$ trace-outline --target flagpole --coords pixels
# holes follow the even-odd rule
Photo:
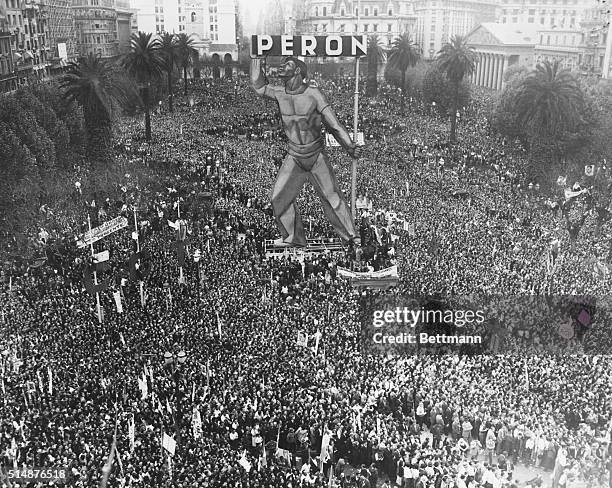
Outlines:
[[[179,265],[179,284],[183,284],[183,267]],[[177,201],[177,213],[179,221],[180,221],[181,217],[180,212],[180,196]],[[179,227],[177,230],[179,234],[179,239],[180,237],[180,224],[179,222]]]
[[[355,66],[355,81],[354,104],[354,114],[353,137],[354,144],[357,144],[358,130],[358,114],[359,92],[359,79],[360,57],[357,56]],[[351,212],[354,220],[355,219],[356,205],[357,168],[357,159],[353,157],[352,164],[351,187]],[[361,0],[359,0],[357,14],[357,33],[359,33],[359,29],[361,4]]]
[[[134,222],[136,233],[137,252],[140,253],[139,234],[139,230],[138,226],[137,217],[136,206],[134,206],[133,211],[134,218]],[[143,309],[145,305],[144,302],[144,293],[143,282],[144,281],[140,280],[140,290],[141,306]]]
[[[98,285],[96,268],[94,262],[94,269],[93,273],[94,279],[94,284],[96,291],[96,302],[98,318],[100,324],[102,324],[101,308],[100,301],[99,293],[97,289]],[[88,211],[88,226],[90,234],[92,229],[90,216]],[[90,243],[91,255],[93,259],[94,253],[94,249],[93,242]]]

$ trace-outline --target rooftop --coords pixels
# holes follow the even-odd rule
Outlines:
[[[537,38],[538,28],[533,24],[507,24],[489,22],[483,23],[473,31],[470,35],[476,30],[481,27],[485,29],[497,39],[501,44],[510,45],[533,45],[537,43]]]

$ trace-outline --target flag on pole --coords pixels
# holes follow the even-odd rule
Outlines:
[[[217,311],[216,312],[217,321],[218,333],[219,337],[221,337],[222,333],[222,324],[221,320]]]
[[[315,345],[313,349],[315,356],[317,355],[320,341],[322,334],[318,329],[317,331],[314,335],[315,339]]]
[[[134,414],[132,414],[129,419],[128,422],[129,442],[130,448],[130,452],[134,453],[133,452],[135,447],[135,425]]]
[[[249,473],[251,469],[251,463],[247,460],[246,455],[246,451],[245,449],[239,461],[239,464],[244,468],[247,473]]]
[[[112,444],[110,452],[105,465],[102,469],[102,478],[100,484],[100,488],[105,488],[107,485],[113,463],[116,450],[116,435],[115,433]]]
[[[123,311],[123,309],[121,299],[121,294],[119,291],[115,291],[114,293],[113,291],[113,297],[116,305],[116,309],[118,313],[122,313]]]
[[[162,443],[162,447],[172,456],[174,456],[176,448],[176,442],[174,439],[164,432],[163,435]]]
[[[48,391],[49,395],[52,395],[53,393],[53,377],[52,372],[49,366],[48,367]]]
[[[148,390],[147,379],[145,375],[145,373],[143,373],[142,378],[139,378],[138,381],[139,388],[141,391],[142,396],[141,399],[144,400],[147,398],[148,394]]]

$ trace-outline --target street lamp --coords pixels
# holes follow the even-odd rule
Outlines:
[[[180,427],[181,429],[180,421],[181,423],[182,414],[180,392],[180,372],[181,368],[185,363],[187,359],[187,354],[182,350],[176,354],[168,351],[164,353],[164,366],[171,368],[175,383],[175,397],[176,401],[175,416],[175,428],[177,443],[180,442],[181,436]]]

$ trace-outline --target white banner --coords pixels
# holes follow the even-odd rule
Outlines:
[[[329,147],[340,147],[341,145],[336,139],[333,134],[329,133],[326,133],[326,145]],[[357,137],[357,146],[365,146],[365,140],[364,133],[362,132],[358,132]],[[352,138],[352,133],[351,135],[351,140]]]
[[[116,309],[118,313],[122,313],[123,311],[123,309],[121,299],[121,295],[119,291],[115,291],[114,293],[113,291],[113,297],[116,305]]]
[[[107,250],[100,252],[93,255],[94,262],[96,263],[100,263],[108,261],[110,256],[109,257],[109,252],[110,251]]]
[[[176,448],[176,441],[171,437],[165,433],[163,435],[162,446],[170,455],[174,456]]]
[[[123,228],[127,227],[128,221],[126,217],[120,216],[112,220],[108,221],[97,227],[85,233],[82,238],[77,241],[77,248],[83,248],[90,245],[107,236]]]

